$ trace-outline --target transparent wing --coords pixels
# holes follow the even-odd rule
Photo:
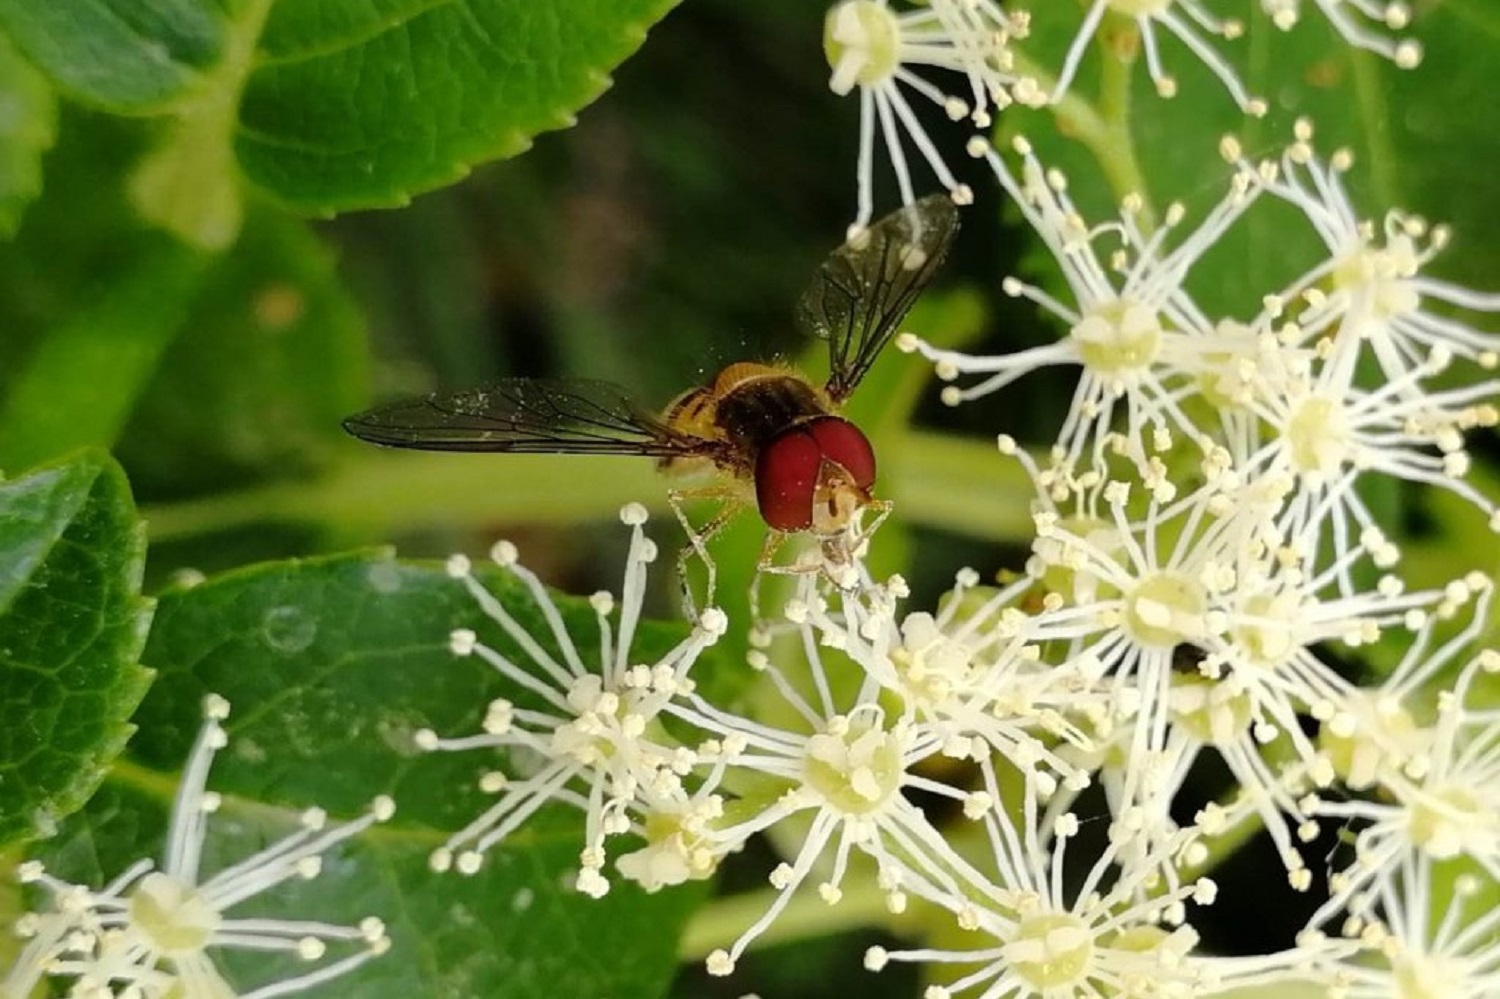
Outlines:
[[[387,446],[427,450],[516,453],[577,453],[643,455],[662,457],[697,455],[713,457],[719,446],[716,442],[674,430],[636,404],[625,389],[608,382],[582,379],[541,379],[512,378],[481,388],[391,403],[351,417],[342,424],[349,433],[366,441]]]
[[[829,339],[830,375],[825,391],[838,403],[854,391],[919,295],[939,269],[958,226],[958,211],[946,195],[931,195],[882,218],[832,253],[798,303],[797,324],[808,335]]]

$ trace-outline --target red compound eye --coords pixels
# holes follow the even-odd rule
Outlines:
[[[785,431],[763,447],[757,457],[755,480],[758,505],[763,519],[773,529],[790,532],[806,530],[812,526],[814,497],[824,462],[836,463],[846,471],[858,487],[865,489],[874,483],[875,467],[873,452],[866,437],[852,423],[836,417],[824,417]]]
[[[871,445],[865,435],[853,424],[839,417],[827,417],[808,424],[806,429],[818,443],[820,451],[825,458],[842,466],[860,489],[868,489],[874,484],[876,473],[875,459]]]
[[[763,518],[770,527],[782,531],[800,531],[811,526],[813,496],[823,457],[815,439],[800,427],[781,434],[762,448],[757,458],[755,477],[758,507]]]

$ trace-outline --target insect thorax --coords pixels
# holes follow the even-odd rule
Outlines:
[[[787,429],[811,419],[829,414],[830,407],[818,389],[796,374],[765,365],[745,363],[727,367],[715,381],[714,390],[717,397],[714,415],[715,424],[724,437],[746,453],[753,453]]]

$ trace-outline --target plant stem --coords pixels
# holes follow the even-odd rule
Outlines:
[[[1139,43],[1137,29],[1120,18],[1118,29],[1124,37],[1135,37],[1136,45],[1111,44],[1102,33],[1099,47],[1103,52],[1099,97],[1099,109],[1104,128],[1089,146],[1117,197],[1121,199],[1132,194],[1143,199],[1139,220],[1143,230],[1149,233],[1156,227],[1156,220],[1130,128],[1130,116],[1134,55]]]
[[[1106,180],[1118,198],[1137,193],[1144,201],[1139,222],[1149,232],[1157,224],[1129,125],[1134,59],[1119,45],[1100,42],[1104,55],[1099,98],[1096,106],[1071,91],[1050,106],[1060,134],[1072,137],[1089,149],[1099,163]],[[1017,74],[1033,77],[1043,92],[1051,92],[1057,79],[1018,51],[1014,54]],[[1135,31],[1134,26],[1127,22],[1123,30]]]

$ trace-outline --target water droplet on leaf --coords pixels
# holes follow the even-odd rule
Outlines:
[[[302,651],[312,643],[317,633],[317,621],[311,614],[295,606],[283,606],[269,609],[262,619],[262,634],[268,646],[279,652],[290,654]]]

